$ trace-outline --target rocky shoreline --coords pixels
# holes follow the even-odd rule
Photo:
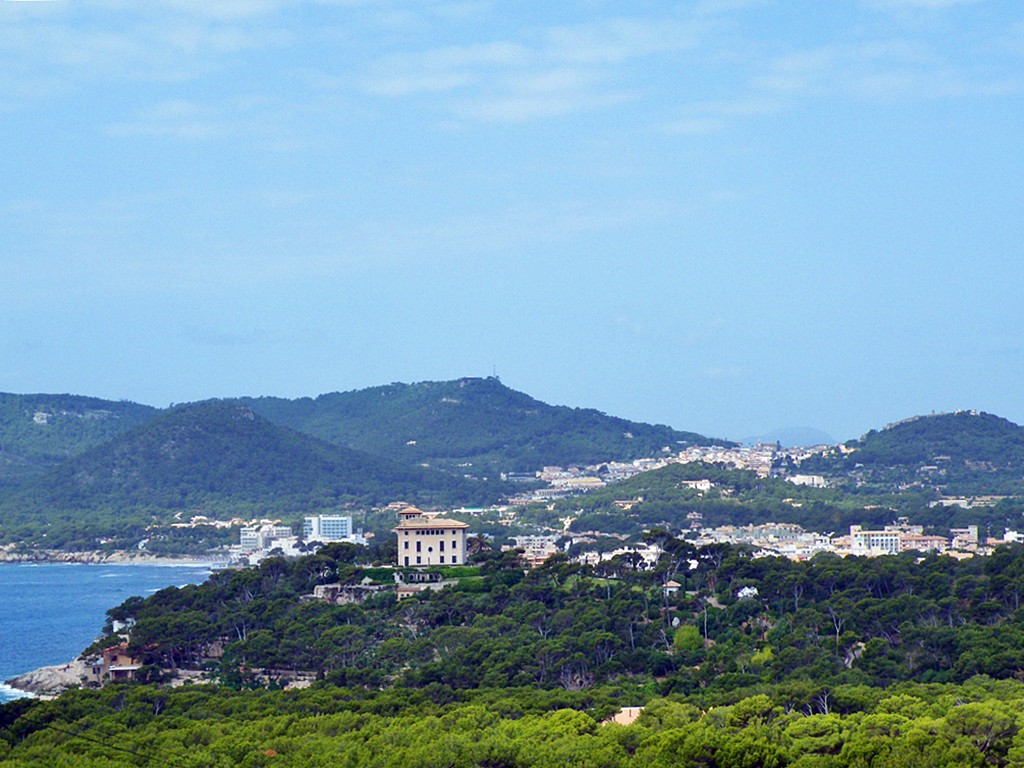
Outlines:
[[[10,549],[0,549],[0,563],[54,564],[59,563],[139,565],[196,566],[215,566],[223,563],[210,557],[155,555],[151,553],[127,550],[109,551],[93,551],[71,552],[59,550],[46,550],[14,551]]]
[[[90,667],[83,661],[79,659],[60,665],[43,667],[4,681],[7,685],[16,690],[29,693],[40,698],[48,698],[53,697],[70,688],[81,686],[91,673]]]

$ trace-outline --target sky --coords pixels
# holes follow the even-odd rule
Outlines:
[[[738,440],[785,427],[814,427],[842,441],[912,415],[974,407],[1024,424],[1024,4],[1014,0],[697,0],[676,3],[291,0],[0,0],[0,392],[71,393],[157,405],[239,395],[310,396],[383,384],[491,375],[541,400]]]

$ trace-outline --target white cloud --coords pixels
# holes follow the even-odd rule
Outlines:
[[[205,19],[221,21],[235,21],[254,18],[264,17],[278,13],[287,6],[296,5],[296,0],[147,0],[145,7],[147,15],[155,11],[182,16],[192,19]],[[138,13],[142,9],[136,0],[94,0],[93,5],[124,13]]]
[[[11,15],[0,39],[0,71],[30,71],[42,77],[53,72],[70,91],[78,85],[116,80],[169,82],[191,80],[216,70],[238,53],[289,44],[293,40],[288,33],[264,20],[282,3],[218,0],[194,3],[165,1],[144,4],[114,0],[101,0],[85,9],[61,3],[62,12]]]
[[[891,39],[845,45],[832,45],[780,57],[768,66],[766,74],[756,78],[753,83],[766,91],[786,96],[850,96],[866,100],[923,99],[946,98],[976,95],[988,96],[1016,92],[1023,78],[994,73],[982,68],[975,69],[963,61],[953,64],[946,52],[929,45],[909,39]]]
[[[157,102],[123,119],[107,123],[101,128],[107,135],[122,138],[135,138],[144,137],[191,141],[243,140],[262,150],[277,153],[289,153],[308,149],[318,143],[316,136],[308,132],[297,132],[292,127],[293,118],[300,114],[300,109],[289,104],[255,96],[246,97],[238,96],[221,101],[210,102],[187,99],[170,99]]]
[[[440,48],[416,55],[398,55],[389,57],[377,63],[372,74],[364,82],[364,88],[372,94],[393,97],[409,96],[416,93],[450,91],[478,84],[494,69],[503,71],[528,65],[534,56],[528,48],[509,42],[492,42],[484,44]]]
[[[443,106],[461,118],[489,121],[522,121],[617,105],[634,98],[631,89],[615,84],[624,63],[695,46],[700,27],[671,20],[616,19],[571,26],[561,26],[537,30],[524,41],[500,40],[389,56],[375,63],[363,83],[364,90],[374,95],[396,98],[429,93],[449,93],[454,97]]]

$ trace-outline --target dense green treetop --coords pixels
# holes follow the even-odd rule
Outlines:
[[[953,768],[1019,765],[1024,753],[1024,684],[976,678],[962,685],[904,685],[886,691],[859,686],[779,688],[708,708],[698,697],[657,697],[636,688],[612,686],[583,693],[538,691],[523,688],[462,692],[435,685],[429,692],[366,691],[320,686],[308,690],[241,692],[198,686],[168,691],[145,686],[71,692],[54,701],[17,701],[0,708],[0,764],[19,767],[131,768],[156,764],[189,768],[289,768],[447,766],[454,768],[546,768],[551,765],[602,768],[698,766],[708,768],[868,768]],[[603,720],[624,705],[647,705],[633,725],[608,724]]]

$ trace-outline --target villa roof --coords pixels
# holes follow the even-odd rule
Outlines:
[[[468,524],[464,522],[442,518],[417,517],[413,518],[405,519],[393,530],[397,531],[401,530],[424,529],[465,529],[470,528]]]

